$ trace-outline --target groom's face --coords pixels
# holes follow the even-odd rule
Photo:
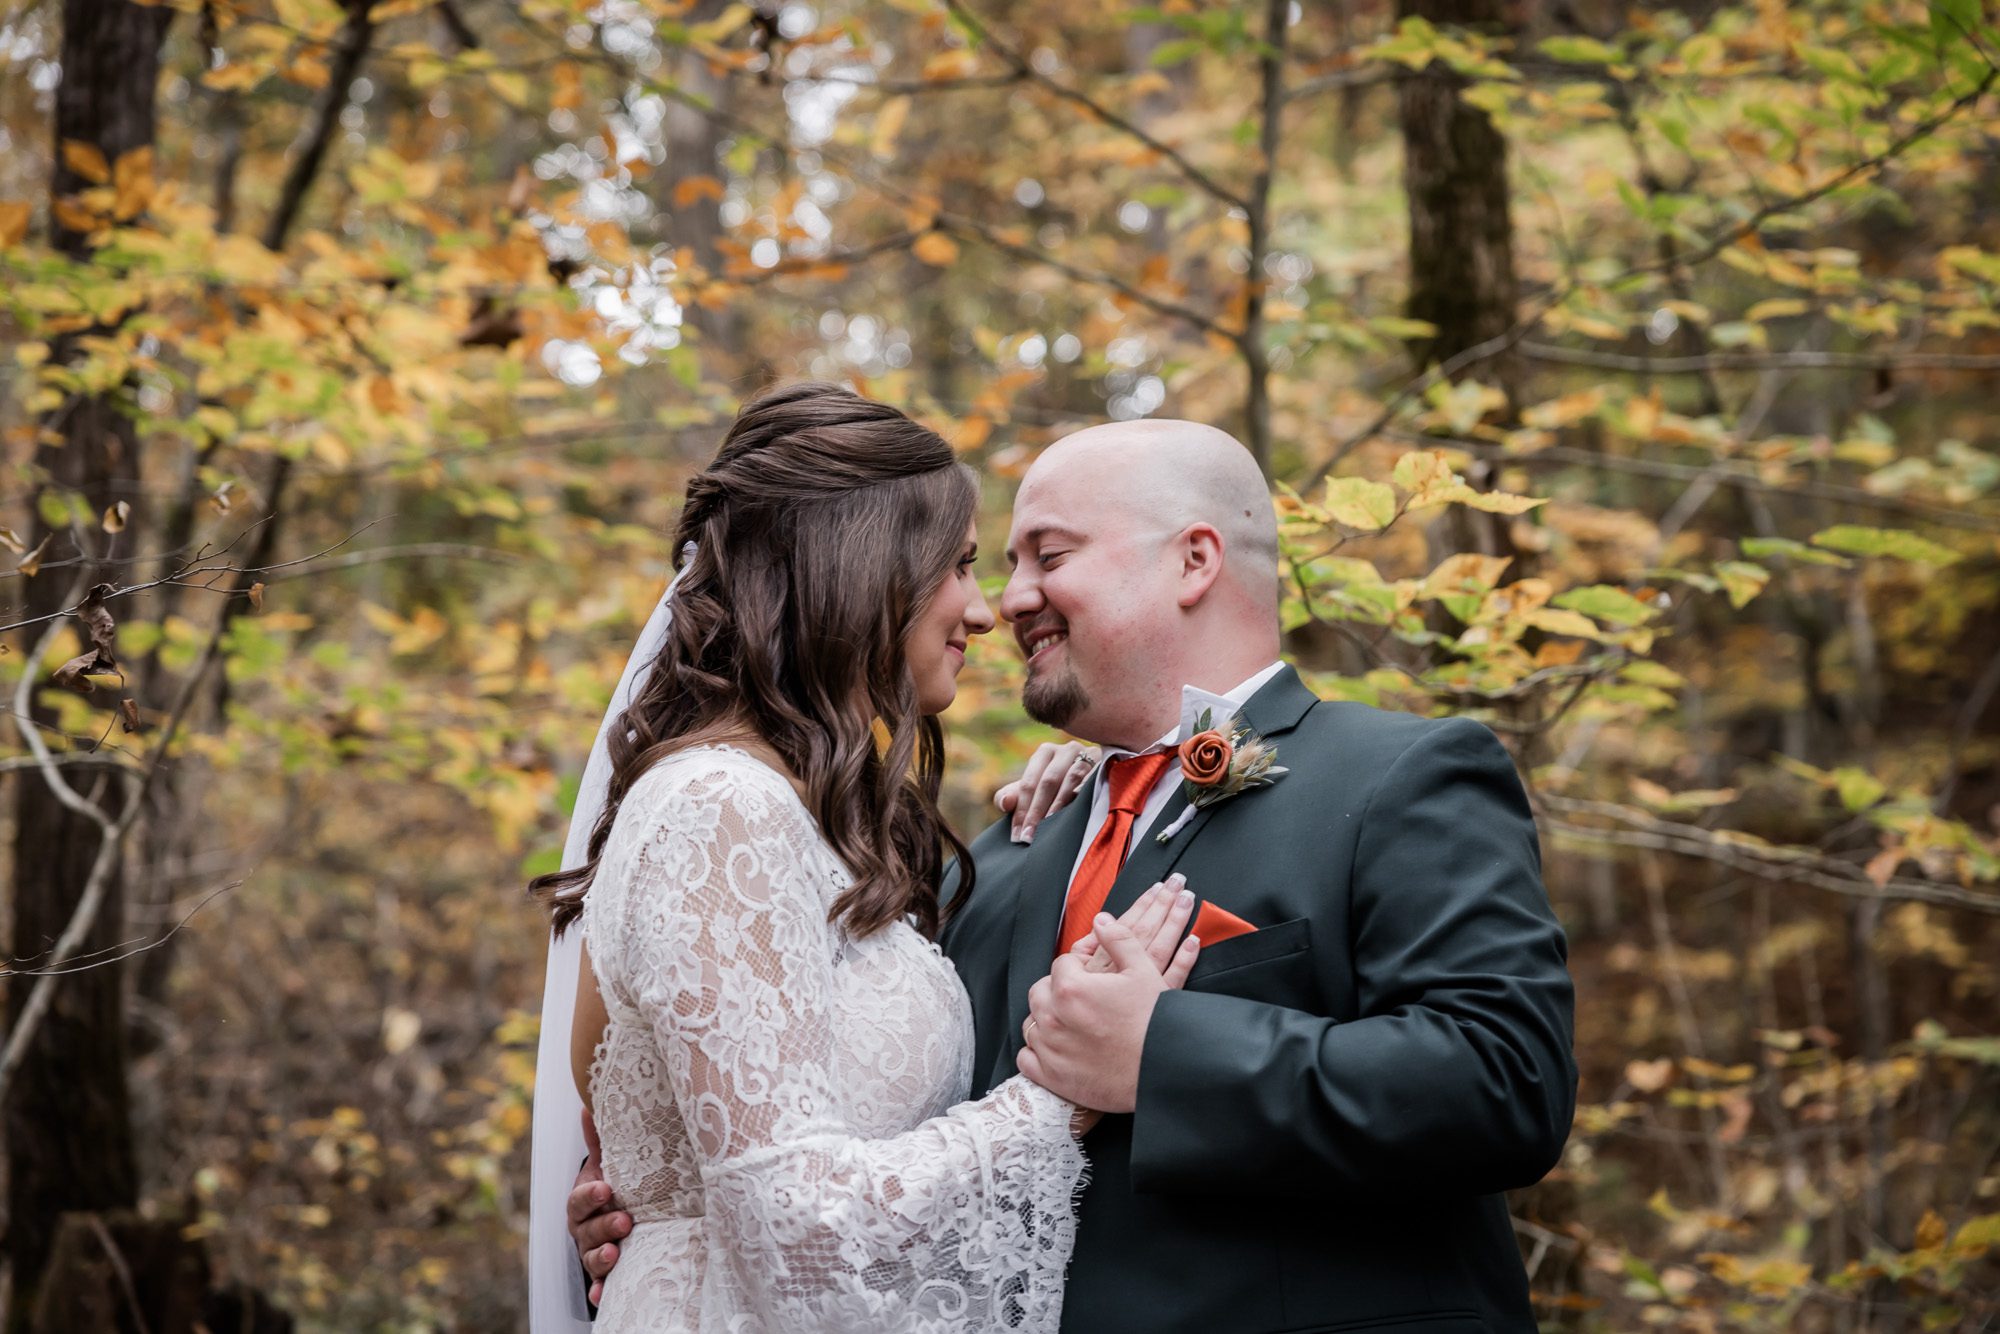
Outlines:
[[[1168,542],[1130,509],[1116,477],[1086,463],[1031,471],[1017,496],[1007,555],[1012,571],[1000,607],[1028,664],[1022,704],[1032,718],[1086,739],[1117,745],[1143,746],[1155,740],[1153,698],[1159,691],[1161,635],[1170,633],[1174,586]]]

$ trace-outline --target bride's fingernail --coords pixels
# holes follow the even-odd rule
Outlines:
[[[1195,896],[1191,890],[1182,887],[1177,896],[1177,906],[1184,909],[1189,908],[1194,904]]]

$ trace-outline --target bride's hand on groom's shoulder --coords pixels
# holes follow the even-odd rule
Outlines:
[[[1040,743],[1019,778],[999,788],[993,799],[1001,811],[1012,815],[1011,836],[1013,842],[1031,843],[1035,829],[1043,820],[1066,807],[1095,769],[1101,754],[1096,747],[1073,741],[1064,743]]]
[[[1059,957],[1050,973],[1029,991],[1030,1013],[1023,1026],[1024,1045],[1017,1062],[1022,1074],[1079,1106],[1107,1113],[1129,1113],[1135,1109],[1140,1060],[1147,1026],[1161,992],[1183,986],[1200,950],[1197,937],[1177,938],[1193,906],[1192,895],[1170,882],[1149,892],[1157,901],[1149,909],[1135,903],[1132,924],[1100,914],[1094,925],[1097,951],[1109,958],[1109,967],[1094,969],[1081,948]],[[1143,925],[1164,899],[1167,906],[1151,938],[1136,936],[1131,925]],[[1163,938],[1178,941],[1163,965],[1149,947]],[[1165,924],[1177,919],[1179,925],[1169,930]]]

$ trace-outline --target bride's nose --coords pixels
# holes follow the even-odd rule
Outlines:
[[[962,620],[965,628],[969,634],[986,634],[995,628],[996,620],[983,591],[975,585]]]

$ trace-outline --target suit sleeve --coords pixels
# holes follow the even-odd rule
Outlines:
[[[1481,1195],[1532,1184],[1557,1162],[1574,1113],[1573,998],[1564,937],[1544,892],[1534,822],[1511,761],[1490,730],[1467,719],[1430,727],[1390,765],[1364,814],[1352,871],[1350,929],[1359,1017],[1347,1022],[1231,996],[1186,991],[1163,994],[1146,1033],[1133,1131],[1132,1174],[1138,1190],[1298,1195],[1356,1187]]]

